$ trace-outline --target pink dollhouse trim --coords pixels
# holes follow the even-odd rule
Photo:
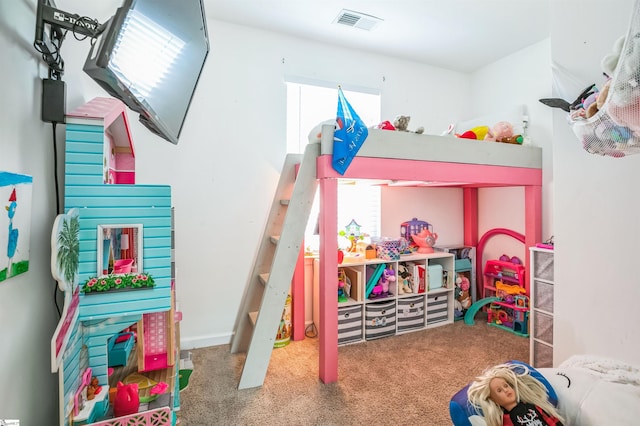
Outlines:
[[[364,179],[404,180],[444,183],[450,182],[452,186],[463,188],[464,215],[464,244],[475,246],[478,242],[478,199],[477,188],[486,187],[505,187],[522,186],[525,191],[525,247],[531,247],[541,240],[541,210],[542,170],[537,168],[497,166],[459,163],[364,157],[355,157],[344,175],[340,175],[331,167],[331,155],[323,155],[317,158],[317,177],[319,181],[320,205],[320,269],[319,273],[320,283],[319,301],[320,315],[319,346],[319,377],[325,383],[337,382],[338,378],[338,309],[335,297],[335,289],[338,285],[337,280],[337,229],[337,178]],[[525,267],[529,268],[529,259],[527,258]]]
[[[135,156],[134,147],[127,115],[125,104],[118,100],[113,98],[107,98],[97,97],[68,113],[67,116],[69,117],[102,119],[104,123],[103,125],[105,129],[112,125],[114,122],[120,118],[123,120],[123,130],[126,134],[126,138],[129,142],[129,147],[133,156]]]
[[[171,411],[167,406],[162,408],[156,409],[143,412],[120,417],[99,422],[93,424],[93,426],[132,426],[136,425],[145,426],[172,426]]]

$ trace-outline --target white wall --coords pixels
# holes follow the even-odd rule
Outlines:
[[[50,340],[58,320],[53,298],[55,284],[50,271],[50,235],[56,212],[52,131],[52,125],[40,121],[41,78],[47,74],[32,46],[34,34],[35,0],[0,1],[0,63],[3,84],[0,105],[0,170],[33,176],[29,271],[0,283],[0,381],[2,388],[0,400],[0,419],[20,419],[22,425],[49,425],[57,412],[57,376],[50,371]],[[6,219],[5,204],[8,200],[0,200],[0,214]]]
[[[640,178],[640,155],[614,160],[589,154],[582,150],[581,143],[573,134],[562,111],[556,110],[553,115],[553,152],[555,185],[554,212],[556,243],[555,266],[556,296],[554,338],[554,358],[557,363],[576,353],[610,356],[640,365],[640,336],[633,318],[640,298],[640,286],[635,274],[638,256],[638,243],[640,235],[640,222],[637,214],[640,204],[635,184]],[[554,95],[572,101],[586,85],[593,83],[603,84],[599,60],[610,52],[615,40],[626,32],[633,4],[632,0],[607,1],[572,1],[552,2],[552,56],[554,64]]]
[[[382,97],[382,117],[392,119],[396,114],[410,112],[414,126],[424,125],[428,132],[439,133],[466,112],[458,106],[458,100],[468,92],[468,77],[462,74],[418,64],[366,54],[211,20],[208,24],[211,41],[211,50],[178,147],[157,139],[135,122],[133,129],[139,183],[163,183],[171,185],[176,213],[176,253],[178,272],[177,286],[179,307],[184,314],[180,329],[183,348],[228,343],[241,298],[268,212],[286,150],[286,77],[293,76],[332,82],[348,87],[357,86],[379,89]],[[75,44],[66,53],[70,98],[78,101],[74,107],[102,91],[80,72],[87,46]],[[328,118],[336,115],[333,109],[326,112]],[[130,113],[133,122],[138,120]]]
[[[529,118],[529,132],[533,145],[541,147],[543,151],[542,238],[546,239],[553,235],[553,181],[551,147],[551,110],[537,100],[548,96],[551,89],[550,40],[547,39],[482,68],[472,75],[472,83],[471,102],[475,113],[480,116],[505,110],[509,112],[514,105],[525,105]],[[493,228],[506,228],[523,234],[525,225],[523,212],[524,198],[524,190],[520,188],[486,188],[478,190],[479,206],[479,229],[481,234]],[[499,258],[502,253],[519,257],[523,260],[528,255],[523,244],[510,237],[499,235],[488,240],[483,256],[484,260]],[[486,123],[490,126],[495,123]]]

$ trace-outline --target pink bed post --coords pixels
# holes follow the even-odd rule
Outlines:
[[[320,266],[319,275],[319,307],[320,311],[319,340],[319,376],[323,383],[330,383],[338,381],[338,315],[336,294],[338,285],[336,272],[338,267],[337,258],[337,179],[331,178],[319,179],[320,202],[319,229],[320,233],[319,262]]]
[[[476,247],[478,241],[478,192],[477,188],[463,188],[463,198],[464,220],[464,245]]]
[[[303,243],[298,258],[294,271],[292,283],[292,320],[293,332],[292,337],[294,341],[303,340],[305,337],[305,301],[304,258],[304,245]]]
[[[530,288],[529,275],[530,269],[530,257],[528,253],[529,248],[542,241],[542,189],[541,185],[530,185],[525,187],[525,250],[527,255],[525,255],[525,266],[526,270],[525,279],[525,286],[528,295]]]

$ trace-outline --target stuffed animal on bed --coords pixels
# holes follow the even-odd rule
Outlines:
[[[410,121],[411,117],[409,116],[398,115],[394,120],[393,124],[396,130],[399,131],[405,131],[410,132],[410,130],[408,130],[408,125]],[[419,127],[414,131],[412,132],[419,134],[425,133],[424,132],[424,127]]]
[[[522,135],[515,135],[514,132],[513,125],[506,121],[500,121],[490,128],[489,129],[487,134],[483,140],[490,141],[501,142],[505,143],[518,144],[522,144],[523,140]]]

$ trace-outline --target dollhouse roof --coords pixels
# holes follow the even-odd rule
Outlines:
[[[101,124],[104,128],[106,133],[110,135],[113,139],[116,147],[120,147],[130,151],[135,157],[133,140],[131,136],[130,127],[126,111],[126,105],[118,99],[112,98],[97,97],[77,108],[67,114],[67,122],[74,122],[72,118],[81,118],[86,125],[88,119],[95,119],[97,124]]]

